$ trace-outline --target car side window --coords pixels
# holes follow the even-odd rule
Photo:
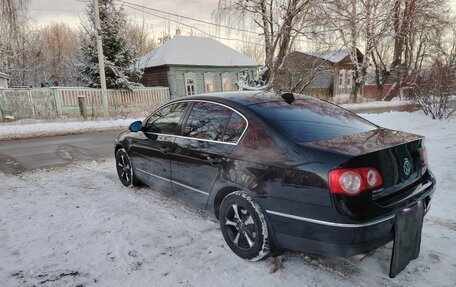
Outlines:
[[[223,136],[223,140],[224,142],[237,143],[240,138],[246,127],[246,121],[242,116],[235,112],[233,112],[229,120],[228,124],[226,128]]]
[[[185,110],[188,105],[188,102],[184,102],[182,103],[178,103],[166,106],[153,114],[147,121],[144,128],[145,132],[159,133],[166,134],[178,134],[179,132],[177,129],[180,120],[183,115]]]
[[[195,102],[190,113],[187,121],[184,126],[184,136],[192,137],[196,138],[209,140],[222,141],[223,134],[233,111],[223,106],[206,102]]]

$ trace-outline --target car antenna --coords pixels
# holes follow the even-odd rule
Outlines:
[[[295,100],[294,95],[293,93],[284,93],[280,96],[289,104],[290,104]]]

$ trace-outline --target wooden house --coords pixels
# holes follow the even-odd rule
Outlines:
[[[355,65],[352,59],[352,49],[343,49],[335,51],[313,52],[302,52],[294,51],[287,56],[274,79],[274,88],[281,91],[293,91],[326,99],[332,99],[349,95],[354,83],[354,77]],[[363,56],[361,52],[357,48],[356,55],[358,58],[358,62],[362,62]]]
[[[183,36],[176,36],[153,51],[138,59],[137,66],[145,71],[140,82],[145,86],[162,86],[169,87],[171,97],[174,98],[189,95],[226,91],[232,91],[237,89],[235,84],[239,79],[239,75],[244,68],[251,74],[251,78],[255,76],[258,63],[254,60],[219,42],[211,38],[205,37]]]

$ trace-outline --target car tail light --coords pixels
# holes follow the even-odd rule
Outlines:
[[[382,178],[380,174],[377,169],[369,167],[364,168],[340,169],[331,170],[329,173],[329,184],[330,192],[334,194],[345,194],[350,196],[354,196],[365,190],[373,189],[382,185]]]
[[[426,168],[428,165],[427,151],[425,147],[423,147],[421,153],[421,162],[420,164],[422,168]]]

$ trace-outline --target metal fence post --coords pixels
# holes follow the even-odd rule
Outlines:
[[[52,88],[55,103],[57,116],[60,117],[62,116],[62,107],[61,102],[59,89],[55,87],[51,87],[51,90]]]
[[[31,107],[32,111],[33,119],[36,119],[36,114],[34,102],[32,96],[33,98],[32,92],[31,94],[31,89],[27,89],[27,94],[29,99],[29,103]]]
[[[87,118],[87,110],[86,106],[85,97],[84,95],[78,95],[78,103],[80,111],[81,116],[86,120]]]
[[[3,121],[3,110],[4,106],[3,105],[5,100],[4,91],[1,87],[0,90],[0,121]]]

